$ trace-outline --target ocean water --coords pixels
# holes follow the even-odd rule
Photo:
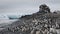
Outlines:
[[[0,19],[0,27],[11,24],[16,21],[18,20],[16,19],[11,20],[9,19]]]
[[[0,24],[7,23],[11,24],[13,22],[17,20],[18,19],[9,20],[11,19],[0,19]]]
[[[12,19],[9,19],[9,16],[3,15],[0,15],[0,31],[6,28],[5,26],[6,26],[13,23],[14,22],[18,20],[19,19],[14,19],[18,17],[16,16],[10,16]]]
[[[19,19],[16,18],[19,16],[12,16],[0,15],[0,27],[11,24]],[[11,18],[13,19],[8,19]]]

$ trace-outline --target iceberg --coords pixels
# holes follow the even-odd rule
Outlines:
[[[8,18],[11,19],[18,19],[22,16],[18,15],[8,15]]]
[[[9,19],[7,15],[0,15],[0,19]]]

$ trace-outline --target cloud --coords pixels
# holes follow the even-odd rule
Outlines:
[[[39,5],[44,4],[44,3],[48,5],[51,9],[52,10],[60,10],[60,6],[59,8],[60,4],[60,0],[0,0],[0,14],[18,14],[16,13],[20,14],[23,13],[21,14],[32,13],[38,11],[39,9],[38,10]]]

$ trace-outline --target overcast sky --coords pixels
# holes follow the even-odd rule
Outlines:
[[[0,14],[17,14],[15,15],[20,14],[20,15],[23,14],[28,14],[33,13],[38,11],[39,9],[39,7],[38,9],[39,5],[44,4],[48,5],[51,9],[52,13],[54,10],[60,10],[60,0],[0,0]]]

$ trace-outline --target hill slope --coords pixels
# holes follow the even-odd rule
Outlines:
[[[7,26],[9,27],[7,27],[1,31],[0,30],[0,34],[50,34],[50,33],[54,34],[59,33],[55,30],[60,29],[60,24],[58,24],[59,22],[58,23],[60,16],[60,14],[57,14],[45,11],[46,10],[46,6],[45,8],[42,12],[42,10],[37,12],[38,13],[34,13],[30,15],[26,15],[21,17],[16,21],[10,25]],[[44,8],[44,7],[43,6],[43,8]]]

